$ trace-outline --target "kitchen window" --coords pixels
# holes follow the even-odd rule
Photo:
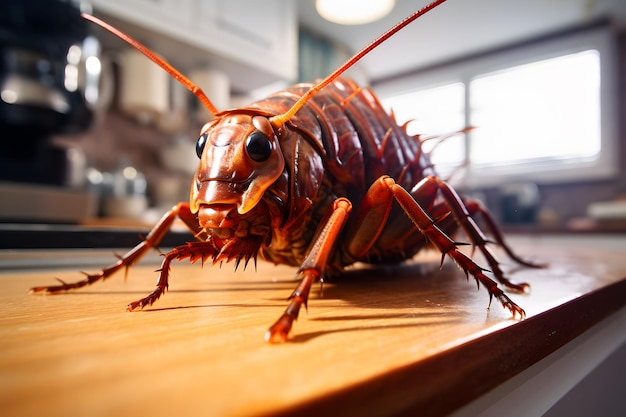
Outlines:
[[[444,178],[456,170],[455,181],[463,185],[497,185],[512,181],[561,182],[605,178],[617,174],[616,108],[614,70],[616,65],[610,30],[603,28],[595,28],[557,38],[467,60],[379,84],[376,88],[384,105],[393,111],[400,125],[410,119],[409,132],[427,137],[458,132],[468,125],[475,128],[468,133],[452,136],[440,143],[435,140],[425,142],[425,148],[430,151],[434,145],[431,158]]]

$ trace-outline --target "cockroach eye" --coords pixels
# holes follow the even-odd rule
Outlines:
[[[196,153],[199,158],[201,158],[206,142],[208,134],[204,132],[199,138],[196,144]]]
[[[251,159],[256,162],[263,162],[267,160],[271,155],[272,147],[270,140],[260,131],[253,131],[248,137],[246,141],[246,151]]]

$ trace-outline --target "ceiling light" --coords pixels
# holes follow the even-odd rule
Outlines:
[[[316,10],[323,18],[334,23],[349,25],[355,25],[369,23],[377,20],[388,14],[394,8],[395,0],[316,0]]]

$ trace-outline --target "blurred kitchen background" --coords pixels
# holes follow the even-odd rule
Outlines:
[[[314,0],[93,0],[89,2],[50,0],[3,0],[0,6],[0,242],[3,248],[45,244],[41,230],[71,226],[83,230],[105,226],[143,227],[153,223],[174,203],[187,200],[189,185],[197,164],[195,144],[199,130],[210,116],[190,93],[118,38],[80,18],[79,8],[90,12],[140,40],[202,87],[218,109],[238,107],[298,81],[311,81],[324,76],[389,27],[428,2],[397,0],[375,21],[338,23],[320,17]],[[617,0],[499,0],[451,0],[391,38],[347,73],[360,84],[372,87],[384,104],[393,109],[400,124],[413,119],[408,131],[428,136],[451,136],[444,141],[427,141],[440,172],[464,193],[485,202],[508,231],[581,231],[626,232],[626,4]],[[358,17],[356,11],[367,11],[367,0],[349,8],[349,18]],[[450,135],[468,126],[475,128],[466,134]],[[59,245],[71,238],[66,236],[55,241]]]

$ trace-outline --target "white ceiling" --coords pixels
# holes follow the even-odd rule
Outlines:
[[[622,0],[450,0],[423,16],[375,50],[359,63],[372,81],[475,53],[538,37],[605,17],[611,17],[620,28],[626,26],[626,1]],[[340,43],[352,51],[357,51],[400,20],[427,4],[427,0],[397,0],[394,10],[385,18],[370,24],[354,26],[342,26],[325,21],[315,12],[314,0],[298,1],[298,17],[301,25]]]

